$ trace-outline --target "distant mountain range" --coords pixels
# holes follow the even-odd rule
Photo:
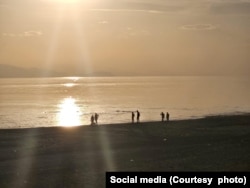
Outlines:
[[[49,70],[34,68],[25,68],[9,65],[4,64],[0,64],[0,78],[21,78],[32,77],[56,77],[69,76],[73,76],[92,77],[90,76],[99,77],[109,77],[114,76],[113,74],[106,72],[96,72],[88,74],[70,74],[59,72]]]
[[[0,76],[1,78],[8,77],[12,78],[17,77],[45,77],[43,76],[50,77],[50,76],[53,77],[62,76],[63,74],[58,72],[41,69],[35,68],[24,68],[10,65],[0,64]]]

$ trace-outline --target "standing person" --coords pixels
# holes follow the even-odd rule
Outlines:
[[[162,122],[164,121],[165,115],[163,112],[161,112]]]
[[[99,114],[95,113],[94,119],[96,124],[98,124],[98,122]]]
[[[136,113],[137,111],[137,123],[141,122],[140,121],[140,113],[137,109]]]
[[[135,115],[133,111],[132,113],[132,123],[134,123],[134,119]]]
[[[168,112],[166,113],[166,117],[167,123],[169,120],[169,116],[170,116]]]
[[[91,119],[91,125],[94,125],[94,115],[92,115],[90,121]]]

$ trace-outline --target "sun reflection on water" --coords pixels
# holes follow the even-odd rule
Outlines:
[[[77,106],[76,101],[74,98],[70,97],[63,99],[61,103],[58,105],[59,109],[59,112],[57,118],[58,124],[61,126],[69,127],[73,126],[77,126],[81,125],[81,121],[80,118],[81,114],[79,106]]]

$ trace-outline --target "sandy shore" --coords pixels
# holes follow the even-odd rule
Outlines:
[[[0,188],[31,187],[41,188],[60,187],[83,187],[88,188],[101,187],[105,187],[105,172],[108,171],[250,171],[250,115],[237,115],[235,116],[221,116],[192,120],[172,121],[167,124],[160,122],[145,122],[138,124],[124,124],[92,126],[84,126],[68,128],[62,127],[47,128],[25,129],[0,130]]]

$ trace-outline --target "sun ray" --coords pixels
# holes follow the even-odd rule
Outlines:
[[[59,7],[58,6],[56,13],[56,18],[54,26],[53,33],[52,33],[50,38],[50,42],[48,46],[48,50],[47,55],[45,58],[45,63],[44,61],[45,66],[45,70],[51,70],[53,67],[54,62],[56,58],[56,56],[55,55],[58,47],[60,32],[62,27],[62,23],[64,18],[63,9]],[[44,77],[48,76],[46,72],[45,71],[43,77]]]
[[[54,35],[55,35],[52,41],[52,46],[49,53],[48,57],[47,64],[53,63],[54,58],[53,55],[53,50],[55,50],[57,46],[58,34],[63,22],[64,16],[67,12],[67,18],[73,18],[71,23],[72,25],[75,45],[79,58],[77,66],[77,70],[82,70],[86,74],[90,75],[93,73],[91,55],[90,57],[88,42],[85,30],[85,23],[82,19],[82,11],[81,6],[76,6],[79,0],[54,0],[55,4],[57,2],[59,7],[61,7],[58,16],[58,23],[55,28]],[[75,126],[81,124],[80,117],[81,113],[79,108],[76,103],[75,99],[71,97],[63,99],[59,105],[58,124],[64,126]],[[115,170],[115,165],[108,137],[105,131],[103,132],[99,132],[98,139],[101,144],[102,148],[102,154],[104,158],[107,168],[107,170]],[[72,83],[66,83],[64,87],[71,87],[75,85]],[[91,94],[95,93],[94,88],[89,88]],[[70,4],[70,6],[67,5]]]
[[[70,15],[74,18],[73,21],[73,26],[75,33],[76,38],[75,36],[76,47],[80,56],[79,62],[81,63],[77,64],[78,67],[76,68],[79,70],[84,70],[84,73],[89,75],[90,74],[92,73],[91,57],[90,56],[89,50],[87,37],[86,35],[84,21],[81,21],[82,13],[81,9],[77,6],[73,6],[71,11],[73,15]]]

